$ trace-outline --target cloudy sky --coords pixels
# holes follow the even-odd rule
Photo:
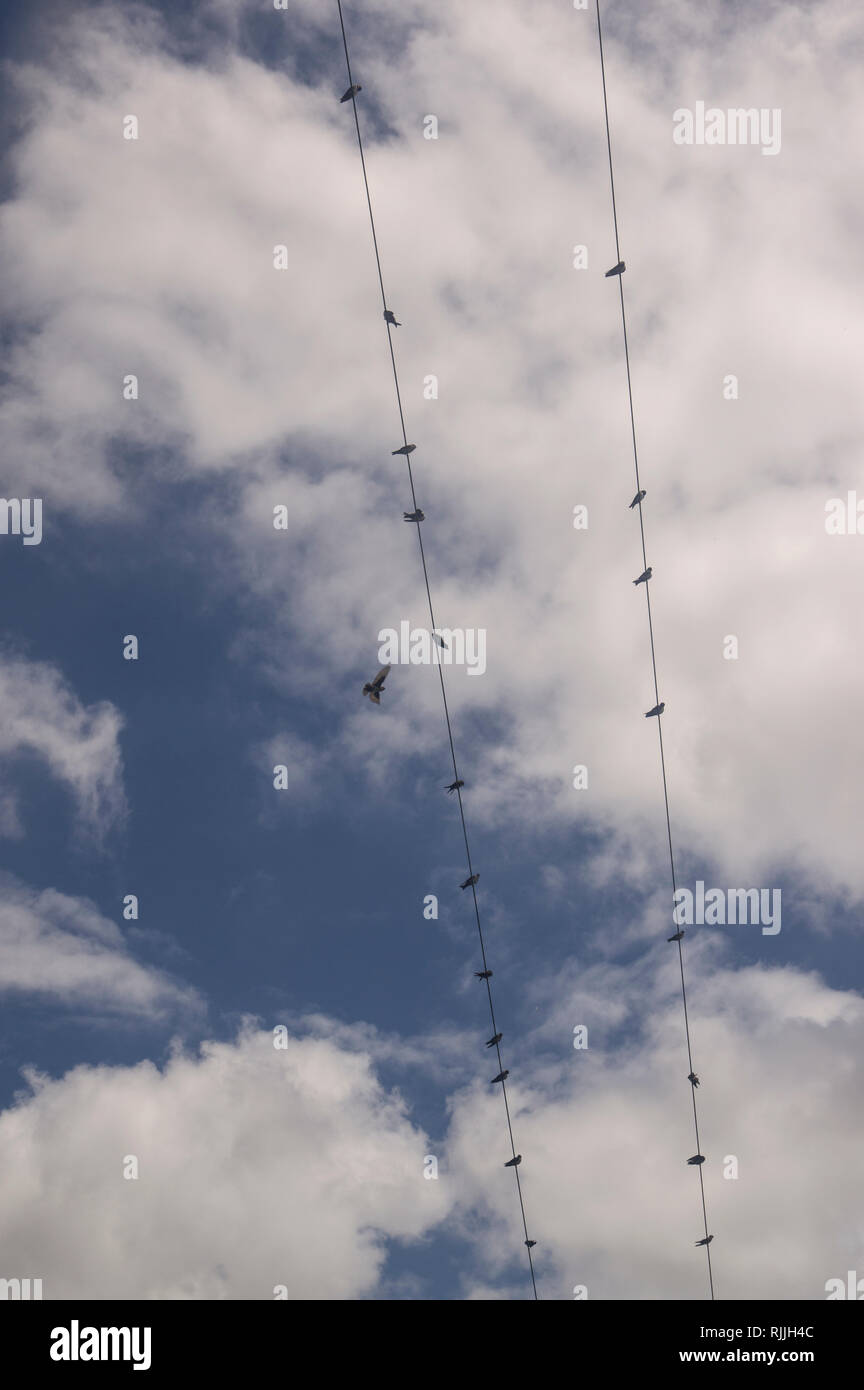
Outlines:
[[[0,417],[7,498],[42,499],[41,542],[0,534],[4,602],[0,670],[0,1163],[0,1277],[42,1277],[45,1297],[491,1300],[531,1298],[501,1099],[489,1086],[488,1024],[458,816],[436,670],[395,664],[380,709],[361,699],[384,629],[427,622],[405,467],[387,348],[335,0],[187,0],[186,4],[37,3],[4,9],[0,263],[6,329]],[[345,11],[396,350],[436,611],[441,625],[486,632],[486,670],[445,672],[491,964],[540,1298],[685,1300],[707,1296],[690,1101],[670,894],[645,604],[630,582],[642,570],[617,284],[595,13],[563,1],[347,0]],[[607,0],[604,35],[634,394],[673,827],[681,885],[780,890],[782,927],[693,925],[685,944],[715,1281],[720,1299],[824,1299],[826,1280],[864,1269],[859,1116],[864,1049],[860,787],[862,537],[826,530],[826,506],[861,489],[862,195],[850,172],[864,136],[859,63],[864,21],[848,0],[759,4]],[[675,143],[673,113],[698,106],[781,111],[781,146]]]

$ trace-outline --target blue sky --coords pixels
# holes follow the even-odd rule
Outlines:
[[[2,683],[0,1155],[17,1176],[0,1211],[2,1246],[51,1296],[265,1298],[282,1282],[294,1298],[500,1299],[530,1296],[499,1096],[490,1096],[486,1014],[462,842],[435,670],[394,666],[380,710],[361,699],[383,627],[424,623],[424,597],[405,479],[357,154],[346,107],[337,14],[299,0],[290,15],[202,0],[182,7],[7,7],[2,34],[13,67],[0,247],[7,282],[8,370],[1,412],[8,495],[45,499],[42,544],[1,535]],[[396,338],[439,621],[487,630],[488,672],[446,676],[480,891],[542,1298],[704,1297],[697,1190],[692,1176],[683,1028],[668,929],[668,871],[647,648],[639,565],[617,300],[603,276],[613,250],[594,20],[544,2],[528,31],[515,3],[498,6],[492,30],[462,7],[376,2],[350,23],[388,293],[403,325]],[[767,7],[729,32],[727,8],[663,2],[655,18],[669,36],[661,84],[640,7],[610,6],[608,64],[649,539],[679,882],[782,890],[783,929],[693,927],[687,957],[720,1296],[813,1298],[862,1256],[852,1208],[862,1010],[856,738],[864,675],[856,638],[859,537],[826,537],[823,505],[860,478],[853,324],[833,258],[855,261],[861,208],[807,116],[830,83],[840,131],[861,122],[851,68],[831,72],[853,21],[828,2],[817,44],[801,7]],[[672,110],[701,100],[784,108],[785,145],[775,160],[752,149],[680,150],[670,140]],[[309,1267],[288,1246],[297,1229],[316,1251]],[[129,110],[142,122],[135,147],[117,134]],[[123,1181],[122,1155],[141,1152],[141,1178]],[[122,402],[125,373],[139,374],[141,400]],[[728,632],[741,635],[740,661],[719,657]],[[588,274],[572,269],[573,244],[590,247]],[[741,376],[741,400],[723,400],[725,373]],[[267,1034],[287,1025],[292,1048],[276,1053]],[[439,142],[420,135],[426,113],[440,114]],[[574,764],[589,765],[590,790],[572,789]],[[289,271],[272,270],[274,244],[289,246]],[[589,506],[589,531],[572,530],[575,503]],[[140,897],[139,920],[122,921],[126,893]],[[86,1221],[105,1234],[81,1259]],[[789,1207],[804,1213],[796,1239],[785,1236]],[[573,1051],[575,1025],[588,1024],[588,1052]],[[277,763],[291,768],[290,789],[273,790]],[[423,1180],[424,1155],[439,1156],[438,1181]],[[140,638],[139,660],[122,660],[127,633]],[[425,895],[439,896],[439,920],[423,920]],[[740,1158],[741,1178],[722,1179],[727,1154]],[[285,503],[291,523],[275,532],[272,507]]]

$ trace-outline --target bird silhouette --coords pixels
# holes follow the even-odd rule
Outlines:
[[[384,689],[384,683],[391,670],[391,666],[387,665],[379,670],[377,674],[371,682],[367,682],[364,686],[362,692],[364,696],[368,696],[371,702],[380,705],[380,696]]]
[[[345,103],[354,98],[363,88],[358,84],[355,84],[350,86],[340,99],[340,103]]]

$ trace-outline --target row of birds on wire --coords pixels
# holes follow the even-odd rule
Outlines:
[[[613,156],[600,0],[595,1],[612,217],[618,262],[605,275],[617,278],[619,294],[627,392],[635,477],[637,492],[631,505],[638,508],[643,563],[645,569],[633,584],[645,583],[646,606],[651,663],[656,704],[645,717],[657,716],[661,777],[668,843],[673,902],[676,895],[676,874],[661,716],[666,706],[660,697],[649,586],[652,570],[648,565],[642,504],[646,493],[641,484],[639,467],[636,423],[628,341],[623,276],[627,266],[621,258]],[[682,945],[683,930],[678,930],[668,941],[677,943],[680,974],[684,1030],[690,1069],[689,1075],[695,1139],[697,1152],[687,1161],[699,1174],[704,1236],[694,1243],[705,1248],[710,1295],[713,1301],[715,1294],[710,1247],[714,1237],[708,1230],[708,1214],[702,1170],[705,1159],[701,1153],[696,1092],[700,1082],[694,1069]]]
[[[493,1031],[485,1046],[497,1052],[499,1069],[489,1084],[502,1086],[512,1156],[504,1163],[505,1167],[514,1169],[528,1259],[535,1300],[538,1296],[531,1252],[537,1242],[529,1237],[518,1170],[522,1162],[521,1152],[517,1154],[506,1090],[506,1082],[511,1072],[503,1064],[500,1047],[503,1036],[495,1020],[491,981],[493,973],[488,964],[478,906],[476,888],[480,875],[473,870],[467,827],[461,793],[465,783],[459,774],[442,670],[438,666],[455,780],[446,785],[446,792],[456,795],[463,829],[469,873],[459,885],[462,891],[471,890],[484,969],[475,972],[475,977],[486,984]],[[383,316],[387,330],[397,397],[402,423],[404,444],[392,451],[393,456],[405,458],[414,505],[413,510],[403,512],[403,521],[416,525],[432,626],[435,628],[431,593],[420,527],[426,519],[425,512],[417,505],[410,458],[417,446],[408,442],[402,412],[395,353],[393,349],[392,332],[403,325],[387,305],[368,181],[356,102],[361,86],[351,80],[350,61],[343,23],[343,37],[350,84],[340,100],[344,103],[352,102],[356,124],[383,304]],[[378,706],[392,667],[385,664],[362,688],[362,695]],[[432,635],[437,644],[446,648],[446,642],[433,630]]]
[[[373,704],[381,706],[381,696],[385,688],[385,683],[392,670],[392,665],[385,665],[379,669],[376,675],[362,686],[362,695],[370,700]],[[352,83],[339,100],[343,103],[352,102],[354,106],[356,119],[356,97],[363,90],[360,84]],[[418,526],[427,519],[421,508],[415,506],[415,510],[403,512],[403,520],[407,523],[412,523]],[[415,452],[417,446],[413,443],[405,443],[392,451],[392,456],[396,457],[401,456],[405,458],[410,470],[410,455]],[[384,305],[383,315],[389,335],[391,329],[401,328],[402,324],[396,317],[394,311]],[[624,260],[620,260],[605,273],[605,278],[620,278],[626,270],[626,264]],[[459,795],[460,811],[462,810],[461,791],[465,784],[463,780],[457,777],[454,781],[446,786],[445,790],[449,793],[455,792]],[[647,490],[639,487],[629,506],[631,510],[638,507],[641,515],[642,503],[647,495]],[[651,580],[653,573],[652,566],[647,566],[643,572],[633,581],[634,586],[647,585]],[[659,718],[665,710],[665,701],[659,701],[649,710],[645,712],[645,718]],[[470,888],[474,891],[480,876],[478,872],[473,872],[458,886],[463,890]],[[503,1089],[505,1083],[511,1072],[502,1066],[496,1076],[492,1078],[490,1084],[501,1084]],[[495,1032],[491,1038],[486,1042],[486,1047],[498,1049],[503,1036],[503,1032]],[[685,1160],[689,1166],[701,1166],[706,1161],[704,1155],[698,1153]],[[503,1166],[517,1168],[522,1162],[522,1154],[516,1154],[514,1148],[514,1155]],[[487,985],[493,974],[493,970],[484,968],[484,970],[475,972],[476,978],[486,981]],[[687,1079],[694,1091],[700,1084],[699,1077],[692,1070]],[[714,1238],[712,1234],[706,1234],[703,1238],[696,1241],[695,1246],[709,1246]],[[684,935],[683,929],[668,938],[668,942],[680,942]],[[529,1260],[531,1249],[536,1245],[536,1241],[527,1238],[527,1229],[524,1243],[529,1252]],[[447,645],[434,633],[435,641],[442,641],[442,645]],[[393,360],[394,376],[396,372],[394,356]],[[358,140],[360,139],[359,126],[358,120]],[[362,156],[362,139],[360,143]],[[383,295],[383,278],[381,285]],[[533,1280],[533,1263],[532,1265],[532,1282]],[[377,237],[376,240],[376,256],[377,254]],[[370,202],[370,218],[371,216],[371,200]],[[445,715],[446,713],[446,697],[445,699]],[[509,1107],[508,1109],[508,1125],[509,1123]],[[374,233],[374,218],[373,220],[373,235]],[[398,391],[398,376],[397,378],[397,393]]]

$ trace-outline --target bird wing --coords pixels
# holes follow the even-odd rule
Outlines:
[[[373,680],[372,685],[380,688],[383,684],[390,672],[392,666],[388,665],[381,668]]]

